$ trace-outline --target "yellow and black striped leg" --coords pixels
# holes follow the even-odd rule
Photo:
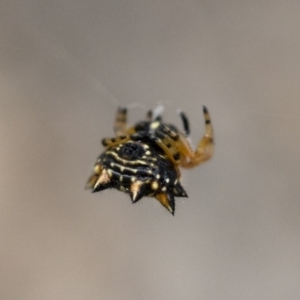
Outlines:
[[[120,107],[117,112],[116,114],[114,126],[114,131],[117,136],[121,136],[126,134],[127,113],[127,109],[125,108]]]
[[[213,130],[209,113],[206,107],[204,106],[203,105],[203,110],[205,121],[205,133],[203,137],[199,143],[195,152],[190,154],[186,153],[184,161],[183,159],[180,166],[187,168],[191,168],[198,165],[203,162],[209,159],[213,155],[214,145],[213,134]],[[184,150],[180,145],[178,145],[179,149]]]
[[[180,163],[180,154],[177,149],[176,145],[176,141],[180,138],[178,133],[173,131],[167,126],[163,124],[160,124],[158,128],[155,128],[155,130],[153,134],[154,135],[154,139],[157,145],[164,150],[164,152],[173,163],[177,165]],[[152,126],[153,126],[157,125],[154,122]]]
[[[115,146],[121,143],[128,141],[130,138],[130,136],[128,135],[121,135],[123,136],[119,136],[114,138],[104,138],[102,141],[102,145],[105,147],[110,147]]]

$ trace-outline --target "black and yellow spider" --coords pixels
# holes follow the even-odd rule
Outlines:
[[[136,123],[133,127],[127,128],[126,124],[127,118],[127,108],[119,108],[116,115],[114,129],[116,137],[101,140],[105,148],[104,152],[100,155],[94,167],[93,173],[85,186],[95,192],[101,191],[108,188],[115,188],[129,194],[134,204],[144,196],[154,197],[174,215],[175,209],[175,197],[187,197],[187,194],[180,183],[180,174],[179,167],[188,168],[192,168],[209,159],[213,153],[213,131],[209,114],[205,106],[203,106],[203,110],[205,121],[205,133],[194,152],[187,139],[189,132],[189,123],[187,118],[183,112],[180,113],[184,128],[184,133],[179,132],[175,126],[163,122],[160,114],[150,111],[147,115],[147,120]]]

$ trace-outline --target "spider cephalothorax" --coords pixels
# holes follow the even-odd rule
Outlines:
[[[160,115],[153,116],[152,112],[148,112],[148,120],[140,122],[127,130],[126,123],[127,110],[121,107],[117,113],[114,130],[116,134],[115,138],[105,139],[101,142],[106,149],[99,157],[94,167],[94,171],[87,183],[87,188],[92,189],[93,193],[109,188],[115,188],[130,194],[131,199],[134,204],[144,196],[154,197],[174,215],[175,209],[175,197],[188,197],[180,182],[180,175],[179,166],[187,168],[193,167],[210,158],[213,150],[213,133],[209,115],[207,109],[203,107],[206,127],[206,131],[195,152],[191,148],[186,138],[189,133],[189,125],[186,116],[181,111],[180,115],[184,125],[185,133],[180,133],[175,126],[163,123]]]

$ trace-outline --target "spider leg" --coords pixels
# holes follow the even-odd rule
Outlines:
[[[177,148],[176,142],[179,138],[179,134],[171,129],[163,123],[155,122],[151,124],[153,132],[152,135],[153,135],[153,139],[158,146],[163,149],[164,152],[168,157],[175,165],[179,165],[181,156]],[[157,128],[154,126],[158,126]]]
[[[162,119],[162,115],[164,110],[164,106],[160,105],[158,106],[152,110],[148,111],[147,116],[147,118],[149,122],[154,121],[161,121]]]
[[[114,126],[114,131],[117,136],[125,135],[126,133],[127,114],[127,109],[125,108],[119,107],[116,114]]]
[[[130,139],[130,135],[136,132],[136,131],[135,127],[133,127],[127,128],[127,108],[121,107],[119,107],[116,114],[114,125],[114,131],[117,137],[113,138],[106,138],[102,140],[102,144],[106,147],[110,147],[115,146]]]
[[[189,136],[190,132],[189,120],[188,119],[184,112],[183,113],[180,109],[179,114],[180,116],[182,121],[184,130],[185,136]]]
[[[128,141],[130,139],[130,135],[122,135],[124,136],[120,136],[113,138],[104,138],[102,141],[102,145],[105,147],[110,147],[115,146],[121,143]]]
[[[150,121],[151,123],[153,114],[152,110],[149,110],[147,113],[146,118],[149,123]]]
[[[198,165],[203,162],[209,159],[213,154],[214,143],[213,138],[213,130],[209,113],[206,107],[204,105],[203,108],[203,112],[205,120],[205,133],[198,145],[195,152],[188,150],[188,149],[184,143],[182,143],[186,140],[181,139],[179,144],[178,145],[178,149],[185,154],[184,158],[181,162],[181,166],[187,168],[191,168]],[[186,143],[187,145],[187,140]]]

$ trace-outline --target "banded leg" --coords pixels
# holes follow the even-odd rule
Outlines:
[[[114,138],[104,138],[102,141],[102,145],[105,147],[112,147],[124,142],[128,141],[130,138],[130,136],[128,135],[121,135],[123,136],[118,136]]]
[[[119,107],[117,112],[116,114],[114,126],[114,131],[117,136],[121,136],[126,134],[127,113],[127,109],[125,108]]]
[[[213,147],[214,149],[213,142],[214,144],[213,137],[213,130],[209,113],[206,107],[204,105],[203,108],[203,112],[205,120],[205,133],[198,145],[196,151],[194,152],[189,150],[187,146],[182,141],[178,145],[179,150],[184,153],[185,153],[184,158],[181,162],[181,166],[185,168],[190,168],[194,167],[207,160],[213,155]]]
[[[180,109],[179,114],[182,120],[184,131],[185,136],[189,136],[190,132],[190,128],[188,119],[184,112],[183,113]]]
[[[153,133],[153,138],[158,146],[163,149],[166,154],[171,161],[177,165],[180,164],[180,160],[181,156],[177,148],[176,142],[179,138],[179,133],[176,132],[172,130],[167,126],[162,123],[157,129],[156,127]],[[153,122],[153,126],[157,125]]]

